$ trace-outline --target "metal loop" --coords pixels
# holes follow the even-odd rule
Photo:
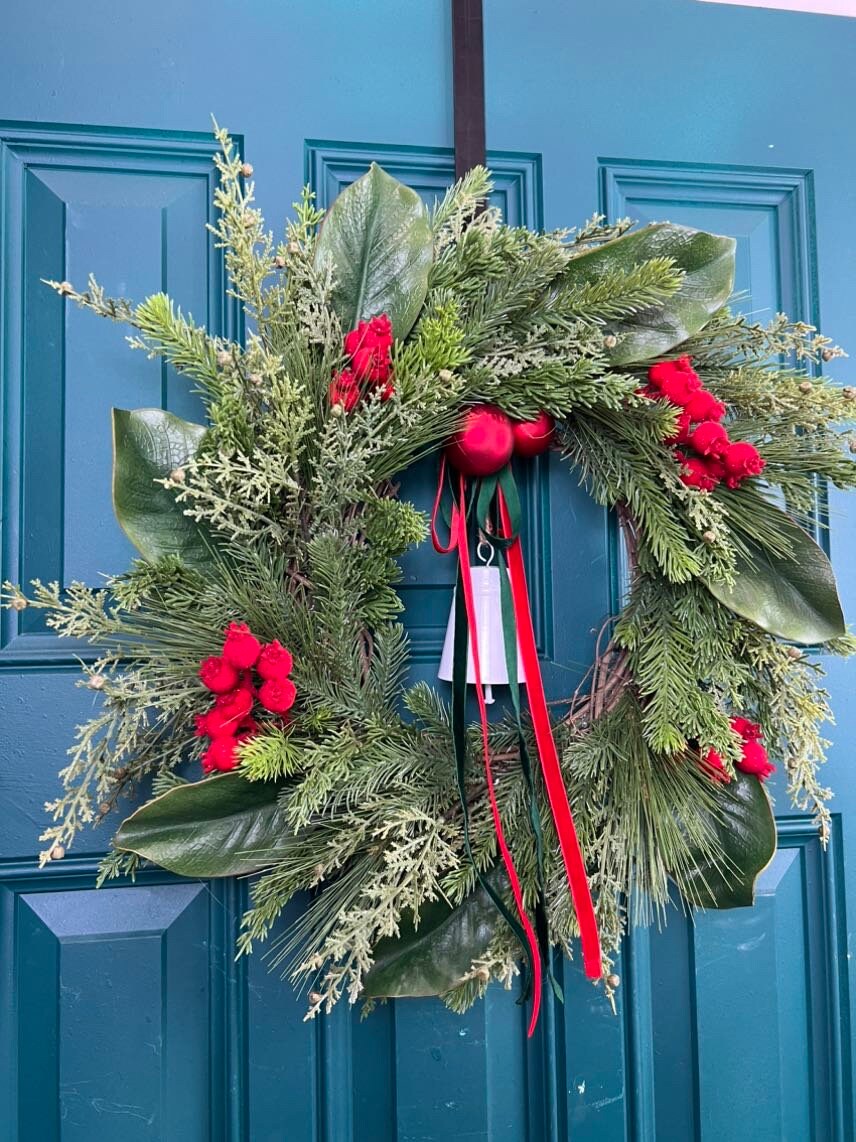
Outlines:
[[[495,556],[495,548],[487,539],[481,529],[479,532],[480,537],[476,551],[477,556],[486,566],[490,566]],[[487,550],[487,555],[483,554],[485,549]]]

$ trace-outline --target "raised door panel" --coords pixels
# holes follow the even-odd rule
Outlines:
[[[92,272],[108,295],[138,299],[166,290],[184,310],[216,331],[225,331],[231,311],[225,303],[222,261],[204,227],[211,217],[214,176],[210,139],[203,136],[176,137],[145,132],[106,132],[84,128],[47,131],[0,123],[0,226],[4,241],[0,289],[3,356],[2,578],[98,584],[100,576],[125,569],[134,553],[114,520],[110,502],[110,407],[163,406],[192,419],[200,410],[188,384],[164,365],[127,349],[125,328],[71,306],[45,285],[43,279],[70,280],[81,290]],[[88,648],[62,641],[45,628],[38,612],[6,612],[0,617],[0,666],[15,670],[27,665],[67,665]]]
[[[146,873],[135,886],[94,889],[94,865],[77,860],[38,875],[27,865],[0,867],[0,928],[3,934],[2,1018],[0,1037],[5,1079],[0,1137],[15,1142],[32,1139],[79,1142],[120,1137],[129,1141],[157,1138],[205,1142],[220,1132],[230,1103],[230,1059],[225,1015],[233,1005],[227,967],[232,954],[223,937],[224,892],[199,883],[180,882],[158,872]]]
[[[779,820],[779,851],[759,880],[755,908],[699,917],[691,942],[698,1047],[701,1138],[705,1141],[738,1139],[743,1124],[756,1114],[760,1120],[756,1136],[766,1140],[839,1139],[845,1126],[842,1078],[847,1048],[839,1035],[841,972],[847,939],[840,908],[841,888],[840,819],[835,819],[832,841],[825,855],[810,821],[789,816]],[[722,1089],[732,1092],[727,1100],[722,1099]],[[749,1021],[744,1014],[746,1007],[753,1013]]]
[[[199,417],[201,408],[188,383],[164,365],[128,348],[127,329],[62,301],[41,279],[70,280],[81,289],[92,271],[108,294],[138,300],[167,289],[182,308],[217,332],[236,330],[235,310],[226,297],[222,258],[205,228],[211,217],[215,172],[210,136],[0,122],[0,351],[2,355],[2,465],[0,472],[0,579],[99,583],[104,575],[125,569],[135,553],[114,519],[110,500],[111,468],[110,407],[166,406],[182,416]],[[52,797],[74,727],[91,716],[93,696],[74,687],[78,659],[96,653],[88,644],[57,638],[36,611],[12,612],[0,611],[0,669],[3,707],[0,722],[6,765],[0,768],[0,793],[5,807],[0,859],[34,852],[47,798]],[[105,848],[105,833],[83,835],[77,852],[96,852]]]
[[[814,179],[811,171],[761,166],[754,167],[624,160],[604,158],[599,165],[601,207],[612,220],[627,216],[641,223],[665,220],[732,236],[737,242],[736,307],[758,321],[767,321],[783,310],[793,319],[813,321],[817,313],[817,274],[815,258]]]

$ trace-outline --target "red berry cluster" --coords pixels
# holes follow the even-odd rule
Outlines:
[[[745,478],[760,475],[766,463],[753,445],[747,442],[732,442],[722,422],[726,410],[724,404],[702,386],[701,380],[693,368],[689,356],[657,364],[648,370],[648,385],[640,391],[649,398],[664,400],[681,409],[675,435],[666,441],[673,446],[681,465],[680,479],[688,486],[709,492],[722,481],[731,489],[738,488]]]
[[[348,332],[344,339],[344,351],[350,358],[350,366],[334,374],[329,391],[330,405],[339,405],[347,412],[351,412],[369,391],[376,391],[382,400],[388,400],[393,394],[394,390],[391,379],[391,352],[393,337],[390,319],[385,313],[366,321],[361,321],[355,329]]]
[[[767,751],[761,743],[762,732],[760,726],[742,717],[731,718],[731,728],[741,740],[741,757],[736,763],[736,768],[744,773],[756,775],[762,782],[775,771],[775,766],[769,762]],[[725,768],[721,754],[710,748],[702,760],[702,764],[714,780],[724,783],[730,782],[730,777]]]
[[[264,645],[250,630],[247,624],[232,622],[224,632],[224,641],[221,655],[207,658],[201,662],[198,675],[203,685],[217,696],[214,705],[205,713],[196,716],[196,734],[211,739],[201,763],[205,772],[233,770],[238,764],[238,746],[258,733],[258,725],[252,715],[256,701],[264,709],[274,714],[283,715],[294,705],[296,689],[289,677],[293,664],[292,654],[276,640]]]

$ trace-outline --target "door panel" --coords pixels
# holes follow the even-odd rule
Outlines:
[[[110,405],[167,407],[185,417],[199,416],[199,403],[172,370],[128,351],[124,329],[67,305],[41,281],[71,279],[83,286],[92,272],[109,295],[140,298],[165,289],[184,309],[220,332],[227,328],[222,259],[204,225],[211,219],[214,180],[210,138],[180,138],[146,132],[26,127],[0,124],[4,250],[2,264],[4,421],[2,560],[4,577],[97,583],[101,575],[125,569],[134,551],[112,518],[109,477],[111,448],[108,426]],[[38,612],[3,612],[0,630],[0,664],[11,669],[38,664],[67,665],[89,651],[47,631]]]
[[[145,873],[134,887],[93,888],[93,863],[73,860],[58,874],[35,874],[28,865],[5,866],[0,873],[0,914],[3,926],[3,1111],[0,1138],[19,1139],[166,1138],[201,1140],[214,1137],[219,1090],[227,1076],[221,1030],[222,978],[232,951],[217,936],[224,893],[200,883],[178,883],[160,872]]]
[[[856,786],[849,763],[856,736],[852,664],[831,663],[830,688],[838,719],[828,778],[837,791],[832,846],[823,855],[809,821],[790,811],[782,784],[775,785],[781,850],[762,879],[757,908],[687,920],[676,912],[666,931],[635,931],[623,950],[617,1018],[572,964],[559,967],[567,1005],[548,1003],[536,1039],[526,1043],[523,1011],[499,988],[463,1018],[428,1000],[388,1004],[365,1021],[342,1007],[329,1019],[304,1024],[305,1002],[258,956],[234,965],[231,947],[248,884],[196,884],[151,871],[132,885],[93,890],[94,873],[111,821],[44,873],[35,871],[36,837],[74,726],[88,717],[94,699],[75,687],[77,647],[59,641],[32,616],[3,613],[0,640],[0,1141],[136,1139],[286,1142],[543,1142],[827,1142],[853,1139],[849,914],[855,909],[852,839]],[[306,178],[326,203],[376,159],[431,200],[452,178],[449,5],[323,0],[299,5],[149,2],[143,16],[99,0],[77,7],[37,0],[5,12],[0,57],[0,351],[3,393],[2,575],[95,581],[125,565],[131,552],[109,511],[109,406],[161,405],[191,418],[199,411],[185,383],[124,345],[124,330],[62,305],[38,280],[96,274],[109,292],[138,298],[162,288],[209,327],[236,336],[240,325],[224,297],[222,264],[205,231],[213,180],[209,112],[239,135],[258,176],[259,204],[276,227]],[[484,0],[489,139],[497,202],[514,224],[558,226],[583,221],[597,206],[611,217],[667,218],[736,235],[741,308],[765,317],[781,307],[856,346],[852,319],[856,166],[848,113],[856,36],[854,21],[679,0],[606,0],[595,6]],[[526,539],[538,638],[551,697],[571,692],[591,658],[595,630],[620,597],[620,562],[613,525],[552,459],[539,461],[525,487]],[[452,565],[423,548],[406,556],[404,594],[418,677],[433,678],[448,613]],[[829,541],[849,615],[856,615],[856,512],[833,491]],[[428,463],[407,476],[404,492],[426,507],[434,471]],[[856,383],[853,363],[841,361],[835,375]]]

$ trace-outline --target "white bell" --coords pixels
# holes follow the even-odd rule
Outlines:
[[[494,702],[492,686],[502,684],[507,685],[509,681],[504,646],[500,596],[500,569],[496,566],[472,566],[471,571],[481,679],[486,703]],[[455,601],[453,597],[452,606],[437,677],[445,681],[452,681],[455,620]],[[473,684],[475,680],[471,642],[468,637],[467,682]],[[518,642],[517,653],[517,670],[519,682],[525,683],[522,660]]]

